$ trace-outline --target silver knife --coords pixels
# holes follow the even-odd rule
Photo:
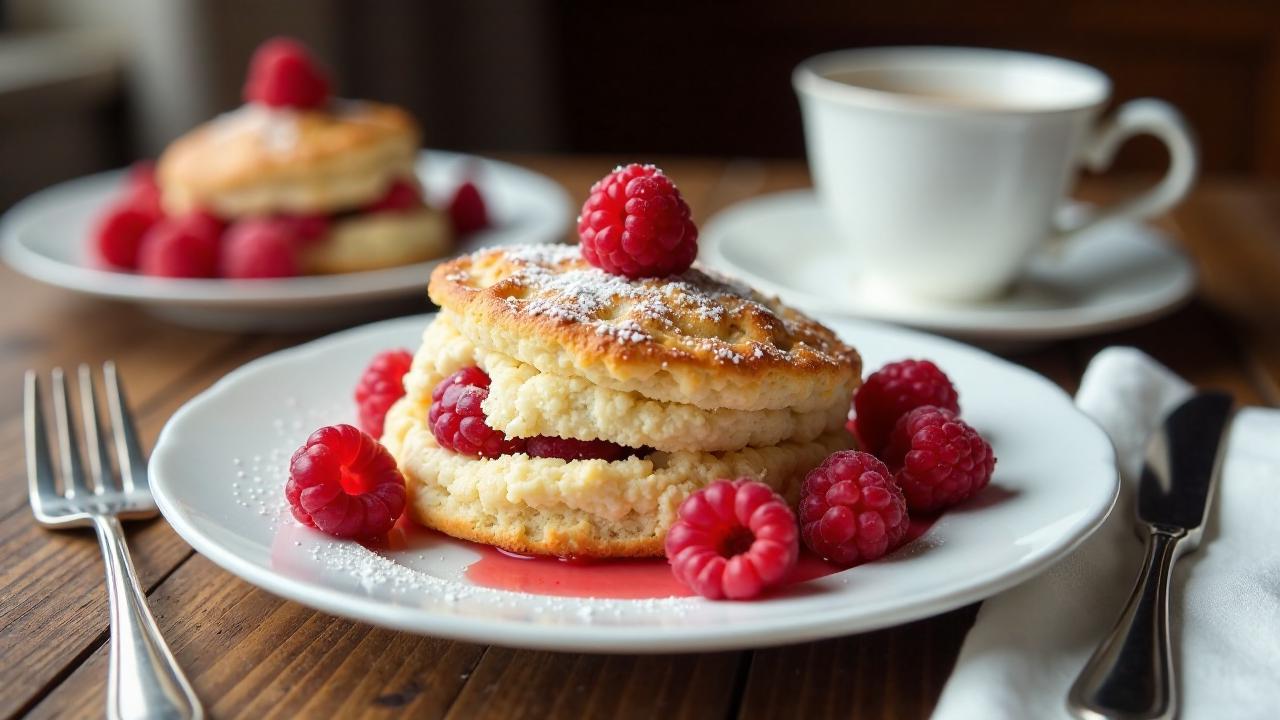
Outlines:
[[[1173,409],[1150,439],[1138,489],[1137,506],[1138,531],[1146,539],[1146,558],[1131,596],[1109,636],[1094,652],[1069,692],[1067,708],[1079,718],[1165,719],[1177,715],[1177,696],[1168,627],[1169,580],[1176,559],[1199,545],[1219,471],[1225,435],[1232,413],[1233,402],[1230,394],[1202,391]]]

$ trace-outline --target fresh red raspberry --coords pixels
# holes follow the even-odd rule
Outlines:
[[[365,211],[370,213],[383,212],[401,212],[423,208],[423,200],[420,188],[415,182],[401,179],[393,182],[383,197],[366,207]]]
[[[93,234],[93,246],[97,256],[107,264],[118,269],[137,270],[139,252],[143,237],[152,227],[164,217],[160,199],[160,191],[155,179],[153,165],[148,162],[138,162],[131,167],[127,175],[124,195],[111,205],[97,220]]]
[[[267,218],[246,219],[233,224],[227,231],[221,257],[221,274],[229,278],[244,279],[293,277],[300,273],[297,251],[300,241],[295,232],[295,224],[289,221]]]
[[[556,458],[568,461],[576,460],[599,459],[610,461],[622,460],[637,451],[630,448],[604,440],[580,440],[543,436],[527,438],[525,452],[533,457]]]
[[[486,204],[477,187],[471,181],[466,181],[459,186],[449,204],[448,211],[455,234],[460,237],[465,236],[483,229],[489,226],[489,221]]]
[[[678,518],[669,530],[665,543],[665,552],[676,579],[706,598],[749,599],[783,580],[797,562],[799,547],[795,516],[784,500],[765,484],[746,478],[734,481],[718,480],[689,496],[678,509]]]
[[[361,376],[355,390],[355,399],[359,413],[359,423],[362,430],[377,438],[383,435],[385,415],[394,402],[405,395],[403,379],[410,369],[413,355],[406,349],[393,349],[376,354]]]
[[[924,405],[902,416],[895,427],[885,454],[886,463],[897,471],[896,480],[906,496],[907,504],[913,512],[933,512],[956,504],[970,498],[989,483],[996,461],[991,447],[978,432],[947,409]]]
[[[389,452],[372,437],[352,426],[343,424],[318,428],[292,456],[285,493],[293,515],[300,522],[334,536],[344,538],[370,538],[388,532],[403,512],[406,502],[405,482]]]
[[[301,43],[289,38],[279,37],[268,40],[260,45],[253,55],[243,93],[245,102],[255,102],[271,107],[288,107],[300,109],[310,109],[324,106],[330,98],[330,82],[324,70]]]
[[[525,441],[518,438],[507,438],[504,433],[488,425],[481,404],[487,398],[490,379],[485,372],[476,367],[468,367],[457,372],[440,382],[434,390],[429,415],[430,426],[437,441],[442,447],[459,453],[494,458],[507,454],[524,452]]]
[[[857,451],[839,451],[829,456],[820,466],[809,472],[804,481],[799,512],[802,536],[807,547],[819,556],[841,565],[850,566],[875,560],[898,547],[904,541],[909,525],[906,501],[885,464],[869,453]]]
[[[934,405],[959,413],[958,395],[949,378],[932,361],[908,359],[888,364],[869,376],[864,384],[855,391],[853,399],[853,412],[848,428],[859,441],[862,449],[877,455],[881,454],[898,419],[907,412],[923,405]]]
[[[223,229],[221,221],[208,213],[196,212],[186,215],[166,218],[157,223],[143,238],[139,253],[139,270],[146,275],[177,278],[209,278],[217,275],[220,239]]]
[[[130,201],[126,200],[111,207],[98,219],[94,232],[94,248],[98,257],[109,265],[119,269],[132,270],[138,268],[139,254],[143,239],[148,232],[156,224],[157,218],[148,211],[135,207]]]
[[[690,217],[690,209],[673,183],[656,166],[633,164],[617,169],[593,185],[577,222],[583,256],[593,265],[611,273],[634,278],[678,274],[688,269],[696,257],[698,231]]]

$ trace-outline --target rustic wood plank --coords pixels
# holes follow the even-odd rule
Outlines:
[[[965,633],[973,622],[978,606],[972,605],[953,612],[894,628],[826,641],[755,651],[737,717],[747,719],[783,717],[826,718],[863,717],[924,718],[930,713],[950,671]]]
[[[1232,182],[1213,184],[1194,194],[1175,214],[1183,244],[1194,257],[1201,272],[1201,295],[1206,303],[1229,321],[1261,399],[1272,405],[1280,404],[1280,281],[1280,186]]]
[[[271,595],[224,572],[198,554],[172,574],[149,600],[163,633],[212,717],[261,719],[291,717],[385,718],[406,716],[429,718],[443,716],[485,651],[483,647],[428,638],[335,618]],[[101,716],[107,649],[103,644],[32,712],[31,718],[95,718]]]
[[[699,718],[724,716],[734,701],[734,680],[742,655],[738,653],[663,656],[589,655],[524,651],[490,647],[450,711],[449,718],[539,718],[543,717],[676,718]]]

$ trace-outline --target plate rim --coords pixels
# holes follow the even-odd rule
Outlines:
[[[730,259],[723,250],[729,227],[756,213],[800,201],[818,203],[815,189],[811,187],[761,194],[740,201],[719,211],[706,222],[700,236],[704,258],[711,266],[740,275],[761,287],[811,312],[839,318],[898,324],[935,333],[952,333],[966,337],[1004,341],[1047,341],[1068,339],[1132,327],[1174,311],[1191,301],[1199,281],[1199,272],[1185,249],[1171,243],[1165,243],[1165,248],[1180,260],[1184,271],[1179,282],[1170,284],[1153,300],[1127,312],[1093,313],[1083,316],[1079,308],[1066,308],[1007,312],[997,321],[989,310],[974,311],[967,314],[950,309],[946,316],[931,319],[923,314],[927,311],[895,313],[882,307],[860,309],[834,299],[808,293],[771,280]],[[1141,226],[1148,232],[1166,235],[1163,230],[1139,219],[1115,223]]]
[[[1110,492],[1087,510],[1060,542],[1023,558],[1012,568],[998,568],[978,577],[960,591],[841,618],[829,618],[829,614],[840,614],[840,607],[792,618],[772,619],[745,627],[717,624],[701,627],[638,627],[545,625],[500,619],[438,615],[422,609],[388,604],[372,598],[359,597],[315,583],[289,578],[244,558],[203,533],[185,516],[162,474],[152,476],[152,490],[162,515],[180,537],[217,566],[268,592],[330,614],[383,627],[464,642],[553,651],[635,654],[717,651],[765,647],[823,639],[894,626],[944,613],[993,595],[1041,573],[1072,551],[1099,528],[1114,508],[1121,486],[1112,441],[1095,420],[1077,408],[1064,390],[1040,374],[975,347],[949,339],[873,321],[844,319],[840,322],[872,325],[954,346],[977,353],[1028,376],[1065,398],[1072,409],[1109,449]],[[361,325],[262,356],[235,369],[183,404],[166,422],[152,450],[149,468],[163,467],[174,450],[175,427],[225,387],[267,367],[284,364],[322,354],[328,344],[393,325],[424,325],[434,312]]]
[[[346,302],[405,297],[420,289],[433,267],[467,250],[467,241],[440,258],[412,264],[368,271],[300,277],[266,281],[218,279],[167,279],[146,277],[64,262],[30,248],[20,237],[60,195],[69,195],[101,183],[125,177],[129,168],[118,168],[69,179],[41,189],[17,202],[0,217],[0,257],[13,269],[34,280],[85,295],[139,303],[226,310],[336,305]],[[468,153],[422,148],[415,157],[415,171],[422,165],[477,163],[487,173],[495,169],[509,177],[520,177],[522,182],[539,188],[540,203],[548,206],[546,217],[556,219],[539,230],[537,237],[520,238],[521,242],[545,244],[558,242],[570,226],[572,203],[566,190],[551,177],[514,163]],[[501,236],[503,228],[493,231]]]

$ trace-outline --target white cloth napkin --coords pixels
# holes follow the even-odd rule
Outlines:
[[[1133,495],[1147,437],[1165,413],[1192,392],[1188,384],[1138,350],[1112,347],[1099,353],[1089,365],[1076,398],[1077,405],[1101,424],[1116,445],[1123,484],[1116,508],[1094,536],[1044,574],[983,603],[933,716],[934,720],[1069,717],[1064,703],[1069,688],[1091,653],[1112,626],[1131,589],[1140,566],[1142,547],[1134,531]],[[1183,719],[1280,717],[1280,541],[1277,535],[1280,511],[1280,411],[1248,407],[1237,414],[1230,432],[1222,476],[1200,549],[1181,558],[1174,573],[1170,610]]]

